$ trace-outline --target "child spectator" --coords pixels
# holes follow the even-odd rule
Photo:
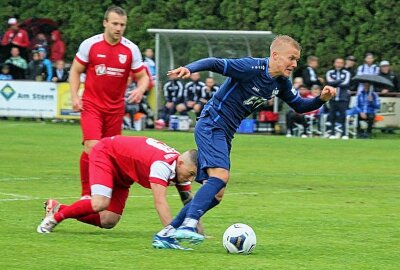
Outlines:
[[[45,69],[43,63],[42,59],[41,61],[40,59],[38,51],[34,50],[33,52],[32,50],[32,60],[30,61],[28,65],[27,76],[26,78],[29,80],[38,81],[43,81],[45,77]]]
[[[7,64],[3,64],[2,67],[0,75],[0,80],[12,80],[13,78],[11,74],[10,73],[10,68]]]
[[[39,55],[39,57],[43,62],[44,67],[46,71],[46,74],[45,81],[51,81],[53,76],[52,71],[52,64],[50,60],[46,58],[46,56],[47,54],[45,49],[44,48],[40,48],[38,49]]]

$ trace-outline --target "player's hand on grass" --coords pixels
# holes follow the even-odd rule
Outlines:
[[[175,74],[179,77],[183,77],[181,78],[186,79],[190,77],[191,73],[189,69],[185,67],[181,67],[174,69],[167,72],[167,75],[174,74]]]
[[[325,86],[322,91],[320,97],[321,100],[327,102],[325,101],[329,101],[332,98],[336,96],[336,88],[335,88],[331,86]]]

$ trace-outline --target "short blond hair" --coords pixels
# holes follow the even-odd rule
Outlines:
[[[296,40],[291,37],[287,35],[277,35],[273,40],[270,46],[270,52],[272,55],[272,52],[276,50],[279,47],[283,45],[288,44],[292,46],[298,50],[301,51],[301,46]]]

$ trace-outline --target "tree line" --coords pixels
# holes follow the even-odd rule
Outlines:
[[[20,21],[33,17],[44,18],[50,18],[58,22],[67,46],[67,61],[72,59],[81,41],[90,36],[103,31],[102,22],[104,12],[109,6],[117,4],[126,9],[128,16],[128,25],[125,36],[135,42],[142,49],[149,47],[154,47],[154,37],[147,32],[147,28],[245,30],[269,30],[276,34],[286,34],[290,35],[300,42],[303,49],[302,55],[303,65],[308,54],[319,56],[321,69],[325,70],[331,67],[332,61],[335,57],[350,55],[356,56],[359,65],[367,52],[373,52],[378,60],[389,60],[395,70],[400,71],[400,6],[397,0],[281,0],[156,0],[114,0],[95,1],[57,0],[2,0],[3,4],[0,11],[1,25],[0,30],[1,34],[6,30],[8,17],[18,16]],[[264,54],[269,55],[267,46]]]

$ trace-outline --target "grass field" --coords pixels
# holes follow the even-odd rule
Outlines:
[[[64,221],[52,234],[42,235],[35,232],[43,214],[43,201],[51,196],[68,204],[77,199],[80,191],[78,161],[81,150],[79,125],[26,122],[0,121],[0,240],[1,248],[0,269],[246,269],[319,269],[376,269],[383,270],[400,268],[400,142],[398,135],[374,140],[337,140],[286,138],[282,136],[237,135],[233,142],[231,179],[223,203],[205,215],[203,219],[209,239],[190,252],[152,249],[151,244],[152,235],[162,227],[154,209],[150,191],[134,185],[122,221],[113,230],[104,230],[71,220]],[[229,225],[236,222],[246,223],[253,227],[257,235],[258,243],[253,255],[243,256],[226,254],[221,243],[222,234]],[[192,133],[146,131],[138,133],[126,132],[127,135],[146,135],[162,140],[181,151],[195,146]],[[180,209],[180,203],[175,190],[171,188],[168,198],[174,214]]]

